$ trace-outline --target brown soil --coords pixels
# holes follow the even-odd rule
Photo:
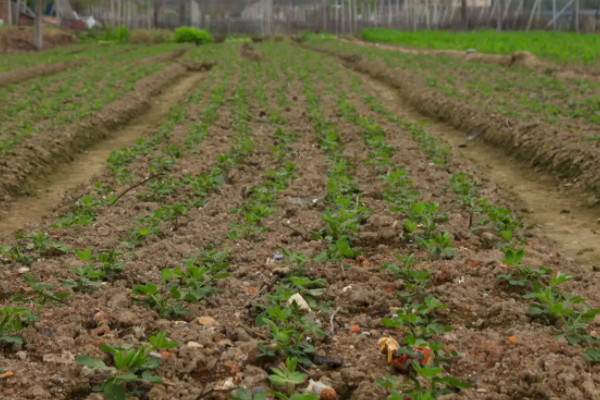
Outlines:
[[[145,64],[160,63],[167,62],[171,62],[176,60],[183,56],[190,48],[184,48],[161,54],[145,58],[141,61]]]
[[[371,46],[379,48],[397,51],[409,54],[433,54],[450,56],[477,62],[494,63],[509,67],[516,66],[551,74],[551,75],[562,78],[581,78],[596,81],[600,80],[600,69],[590,68],[579,68],[567,66],[563,66],[538,59],[535,55],[527,51],[517,51],[509,55],[505,55],[473,52],[469,53],[464,51],[454,50],[430,49],[414,48],[397,45],[368,42],[361,40],[341,40],[364,46]]]
[[[36,49],[33,44],[33,29],[28,27],[22,27],[20,28],[4,28],[0,29],[0,54],[7,54],[24,51],[35,51]],[[56,46],[69,44],[77,42],[76,37],[70,32],[57,29],[44,29],[43,38],[44,49],[49,49]]]
[[[81,66],[83,61],[79,60],[73,60],[66,62],[61,62],[50,64],[42,64],[23,69],[4,72],[0,73],[0,87],[22,82],[37,77],[52,75],[70,68]]]
[[[250,61],[259,61],[263,60],[264,56],[259,52],[249,43],[244,42],[240,46],[240,55],[241,57]]]
[[[406,70],[391,68],[381,62],[370,61],[358,55],[349,55],[310,46],[313,50],[336,55],[345,61],[345,65],[372,78],[390,85],[399,92],[406,101],[426,115],[443,121],[464,132],[477,132],[486,142],[504,149],[508,153],[537,167],[543,168],[562,178],[570,179],[569,183],[600,198],[600,175],[595,172],[600,164],[600,149],[585,142],[569,140],[573,133],[557,129],[555,126],[541,122],[516,120],[467,104],[458,99],[440,97],[436,91],[428,87]]]

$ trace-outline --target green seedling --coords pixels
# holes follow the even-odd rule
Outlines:
[[[14,262],[25,265],[30,265],[35,262],[37,258],[31,255],[29,255],[27,249],[24,249],[20,246],[4,246],[0,248],[0,255],[2,256],[0,260],[3,264],[8,264]]]
[[[284,386],[288,397],[292,395],[296,386],[303,383],[308,378],[306,374],[296,371],[298,359],[294,357],[286,359],[286,368],[282,370],[282,369],[275,367],[271,368],[273,374],[269,376],[270,382],[276,386]],[[276,396],[280,399],[282,397]]]
[[[433,259],[440,259],[438,258],[448,259],[452,258],[456,255],[456,251],[450,239],[448,232],[438,232],[438,233],[428,238],[420,240],[421,245],[427,250]]]
[[[104,344],[100,345],[100,349],[111,355],[113,367],[106,365],[104,361],[87,355],[81,355],[77,357],[77,364],[91,368],[107,372],[109,376],[101,385],[94,387],[94,391],[102,391],[107,400],[125,400],[130,395],[140,395],[139,390],[129,390],[130,385],[145,383],[155,384],[163,382],[160,377],[152,374],[152,371],[160,366],[162,360],[151,353],[164,348],[178,347],[178,343],[167,339],[166,332],[162,331],[155,336],[150,337],[150,343],[143,343],[137,348],[130,345],[112,346]]]
[[[234,395],[228,397],[229,400],[266,400],[267,396],[267,392],[265,390],[251,391],[245,388],[237,389]]]
[[[74,225],[87,226],[96,220],[96,213],[95,209],[104,205],[109,204],[114,200],[114,196],[109,196],[105,199],[100,199],[94,193],[79,199],[73,209],[58,219],[57,223],[51,226],[54,228],[65,229]]]
[[[469,213],[469,229],[471,229],[473,225],[473,214],[480,212],[479,201],[481,185],[477,183],[471,175],[464,173],[455,173],[450,178],[450,182],[453,192],[460,197],[460,202],[461,208]]]
[[[430,273],[428,270],[420,270],[412,268],[412,267],[416,262],[413,255],[411,254],[407,256],[398,255],[397,258],[403,262],[403,266],[387,263],[380,268],[384,269],[388,269],[394,272],[397,278],[402,280],[405,290],[395,292],[403,299],[403,304],[412,303],[415,299],[425,297],[426,289],[431,286]]]
[[[331,243],[341,239],[348,239],[350,234],[358,232],[361,219],[359,214],[360,210],[352,210],[342,209],[337,212],[327,208],[321,218],[327,225],[320,230],[313,233],[313,237],[319,238]]]
[[[1,261],[4,263],[16,262],[26,265],[30,265],[40,257],[49,257],[62,254],[70,251],[70,248],[61,242],[54,241],[47,233],[41,232],[28,234],[21,233],[16,236],[19,240],[15,246],[4,246],[0,248]]]
[[[390,390],[390,396],[386,400],[434,400],[439,396],[451,393],[461,389],[470,387],[470,383],[458,379],[449,375],[443,375],[445,370],[441,367],[434,367],[422,366],[417,362],[411,364],[415,372],[408,375],[410,381],[399,381],[395,376],[389,375],[376,381],[377,384]]]
[[[131,293],[138,296],[133,298],[136,301],[144,304],[150,308],[155,309],[161,316],[170,317],[178,316],[187,314],[189,311],[182,307],[181,303],[177,302],[172,306],[166,298],[161,294],[158,286],[153,283],[147,283],[144,285],[134,285]]]
[[[406,169],[402,167],[392,170],[382,177],[386,183],[384,190],[383,196],[385,200],[394,204],[390,209],[391,211],[407,213],[412,203],[416,201],[416,196],[418,195],[418,191],[412,189],[413,181],[408,178]]]
[[[525,242],[526,240],[521,231],[532,229],[532,227],[523,225],[519,217],[517,218],[513,218],[509,209],[488,204],[486,199],[483,199],[480,203],[483,211],[486,215],[487,219],[482,220],[482,225],[489,225],[497,234],[502,241],[497,245],[501,248],[508,246],[511,246],[514,240],[521,242]]]
[[[103,279],[108,281],[112,281],[120,274],[125,270],[125,261],[118,259],[119,253],[116,249],[111,249],[109,250],[92,255],[91,258],[100,263],[100,268],[104,274]],[[80,254],[77,254],[80,259],[87,262],[87,260],[81,258]]]
[[[415,201],[411,204],[407,214],[408,220],[418,224],[418,225],[422,230],[422,236],[426,239],[433,236],[437,229],[437,222],[444,222],[448,220],[447,214],[438,212],[439,206],[436,202]]]
[[[535,287],[537,283],[547,281],[551,278],[553,271],[551,268],[545,267],[534,268],[526,265],[518,265],[516,268],[517,274],[498,274],[496,278],[506,280],[510,286],[530,287]]]
[[[361,254],[359,250],[352,248],[351,243],[351,238],[347,237],[342,237],[329,245],[325,250],[313,259],[318,262],[325,261],[332,263],[336,263],[344,260],[345,259],[351,259],[356,257]]]
[[[598,348],[587,348],[585,351],[584,355],[584,359],[589,362],[594,363],[600,363],[600,349]]]
[[[8,306],[0,308],[0,341],[7,343],[12,343],[23,344],[23,340],[21,337],[12,335],[21,329],[28,323],[38,321],[39,318],[30,313],[26,308],[17,308]]]
[[[418,302],[414,302],[406,305],[396,311],[393,318],[386,318],[382,319],[382,323],[386,326],[391,327],[397,327],[406,326],[410,331],[410,337],[414,340],[425,340],[435,336],[452,330],[451,326],[446,326],[437,322],[433,318],[434,310],[448,307],[432,295],[429,295],[424,298],[422,303]]]
[[[103,271],[93,264],[89,264],[84,267],[78,268],[73,268],[71,271],[77,276],[75,280],[71,279],[68,279],[63,282],[63,285],[72,288],[73,290],[83,292],[92,290],[97,288],[101,285],[105,275]]]
[[[192,265],[202,265],[214,271],[221,271],[227,268],[230,264],[230,254],[228,250],[223,250],[215,249],[215,245],[210,245],[196,255],[191,253],[187,259],[183,260],[183,264],[187,266]]]
[[[289,357],[297,357],[303,365],[312,365],[311,359],[314,352],[314,348],[307,339],[308,335],[324,336],[325,334],[316,323],[314,314],[302,312],[294,301],[289,307],[286,301],[295,293],[284,286],[277,285],[273,294],[267,295],[268,305],[261,304],[257,305],[264,310],[257,316],[256,321],[257,326],[268,326],[271,337],[270,341],[258,345],[261,352],[261,357],[275,358],[281,353]]]
[[[283,248],[285,249],[280,250],[280,254],[284,257],[286,263],[290,269],[290,273],[297,275],[304,275],[305,271],[304,267],[309,261],[309,257],[303,253],[299,251],[293,251],[287,248]]]
[[[27,274],[22,277],[29,285],[32,290],[37,294],[38,298],[37,300],[38,308],[40,308],[48,302],[62,305],[66,305],[65,299],[66,299],[70,296],[70,292],[54,292],[52,285],[46,282],[37,282],[31,274]],[[32,299],[21,295],[17,295],[13,297],[15,301],[29,301]]]
[[[585,332],[586,324],[594,320],[595,316],[600,314],[600,308],[591,308],[581,296],[573,295],[561,291],[558,286],[569,279],[568,275],[558,272],[555,276],[551,277],[548,285],[539,284],[535,285],[534,292],[524,297],[533,300],[527,314],[547,324],[554,325],[559,319],[562,323],[561,330],[564,332],[560,335],[565,337],[571,343],[585,342],[598,340]]]
[[[128,236],[126,239],[122,239],[125,243],[127,247],[133,248],[141,246],[145,242],[146,242],[149,236],[155,231],[161,232],[158,227],[150,228],[152,227],[138,227],[140,228],[135,228],[130,231]]]
[[[188,264],[185,271],[180,267],[162,270],[162,280],[167,283],[166,289],[170,291],[172,297],[176,299],[180,299],[188,301],[199,301],[205,297],[218,291],[214,286],[215,282],[228,276],[228,272],[223,272],[222,268],[199,266]]]

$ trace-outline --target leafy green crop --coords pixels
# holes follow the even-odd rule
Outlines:
[[[149,338],[150,343],[141,343],[138,348],[131,345],[112,346],[105,344],[100,345],[100,349],[112,356],[112,366],[107,365],[103,360],[86,355],[79,355],[76,363],[90,368],[107,372],[109,377],[104,380],[101,385],[94,387],[95,391],[102,391],[107,400],[125,400],[128,395],[139,394],[138,390],[131,390],[128,384],[147,383],[155,384],[163,382],[160,377],[152,374],[152,371],[160,366],[161,362],[160,358],[151,353],[160,349],[177,347],[179,343],[166,339],[166,331],[161,331]]]
[[[439,30],[433,31],[420,30],[416,31],[401,31],[385,28],[371,28],[362,30],[361,35],[363,39],[371,41],[395,43],[409,46],[439,49],[452,49],[465,50],[474,48],[481,52],[507,54],[521,50],[527,50],[542,58],[563,63],[586,64],[592,66],[598,63],[598,55],[596,50],[600,45],[600,39],[595,34],[580,34],[561,32],[535,31],[525,32],[498,32],[493,30],[468,32],[444,31]]]

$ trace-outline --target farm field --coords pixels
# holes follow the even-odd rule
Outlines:
[[[72,59],[81,60],[80,64],[51,75],[30,79],[0,88],[0,151],[3,161],[0,170],[2,195],[19,193],[26,190],[26,179],[45,165],[64,154],[65,148],[77,146],[79,140],[85,145],[98,135],[101,124],[110,125],[110,120],[126,119],[143,107],[144,98],[163,83],[182,73],[186,69],[180,66],[169,66],[184,50],[184,46],[170,44],[136,48],[121,46],[92,47],[85,55],[78,53],[71,55]],[[109,112],[97,121],[90,117],[105,106],[130,94],[116,111]],[[6,65],[18,68],[21,59],[16,57],[10,61],[5,61]],[[45,66],[44,57],[33,57]],[[57,49],[51,54],[60,54]]]
[[[370,74],[361,67],[395,67],[428,91],[501,116],[508,124],[549,124],[568,134],[560,148],[578,145],[596,153],[598,140],[586,140],[600,121],[584,106],[575,114],[564,97],[565,90],[578,90],[580,97],[594,99],[594,82],[559,80],[530,72],[427,56],[401,55],[340,42],[320,41],[301,46],[280,42],[211,44],[189,49],[176,62],[171,55],[181,47],[131,47],[117,58],[118,49],[106,50],[105,63],[79,66],[71,72],[33,79],[0,90],[4,101],[1,141],[13,155],[32,137],[54,136],[55,130],[106,111],[148,77],[167,69],[183,68],[155,92],[143,92],[144,97],[161,97],[180,79],[195,78],[194,84],[163,118],[130,146],[113,150],[101,172],[73,190],[41,221],[31,220],[19,232],[1,231],[0,256],[4,275],[0,285],[0,397],[14,399],[356,399],[490,399],[595,399],[600,392],[599,295],[596,272],[547,238],[543,228],[522,217],[516,202],[480,168],[438,136],[439,126],[397,111],[399,106],[382,94],[386,74]],[[50,108],[24,134],[16,116]],[[526,93],[537,98],[540,107],[554,106],[555,114],[527,108]],[[500,76],[521,81],[499,88]],[[402,93],[403,88],[391,82],[387,90]],[[20,158],[2,162],[20,168]],[[490,91],[474,99],[479,86]],[[571,123],[580,125],[581,132],[571,132]],[[589,194],[589,184],[576,188]],[[523,103],[515,107],[508,95]]]
[[[585,34],[541,31],[523,32],[474,31],[466,32],[434,31],[401,31],[385,28],[371,28],[361,31],[361,38],[368,41],[377,42],[393,43],[418,48],[467,50],[471,48],[483,53],[504,54],[510,54],[519,51],[528,51],[542,59],[562,64],[567,64],[591,67],[597,67],[599,60],[598,47],[600,43],[600,38],[594,34]]]
[[[401,89],[416,107],[428,114],[446,121],[469,132],[479,132],[488,142],[505,147],[536,166],[541,165],[563,176],[575,178],[582,185],[597,193],[600,187],[594,171],[586,167],[598,159],[600,138],[598,131],[600,112],[599,82],[592,80],[556,77],[519,67],[508,68],[497,64],[466,61],[447,56],[407,54],[335,41],[315,41],[309,46],[344,57],[359,55],[363,57],[349,60],[354,68],[385,81]]]

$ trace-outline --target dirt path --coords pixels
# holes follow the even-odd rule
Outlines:
[[[443,123],[424,116],[406,103],[395,90],[378,81],[362,76],[363,80],[367,81],[375,93],[389,102],[387,106],[398,115],[409,120],[425,121],[427,129],[435,136],[446,140],[470,165],[471,169],[475,169],[480,176],[484,176],[500,187],[514,204],[514,208],[522,210],[526,222],[536,226],[563,251],[570,257],[578,261],[586,271],[599,267],[598,260],[600,256],[600,207],[591,208],[586,206],[588,200],[580,195],[570,193],[569,189],[547,174],[533,170],[530,166],[516,160],[497,148],[476,139],[468,142],[465,138],[468,132],[462,132]]]
[[[112,151],[124,148],[146,133],[150,131],[161,121],[165,118],[170,108],[187,95],[190,91],[205,75],[199,74],[188,74],[167,88],[158,96],[150,100],[150,108],[127,124],[114,132],[110,138],[98,143],[85,152],[80,154],[70,163],[61,164],[51,175],[35,181],[31,184],[34,194],[13,203],[8,209],[0,211],[0,236],[5,234],[22,229],[28,224],[38,220],[60,204],[65,193],[78,186],[87,182],[105,167],[107,158]]]

